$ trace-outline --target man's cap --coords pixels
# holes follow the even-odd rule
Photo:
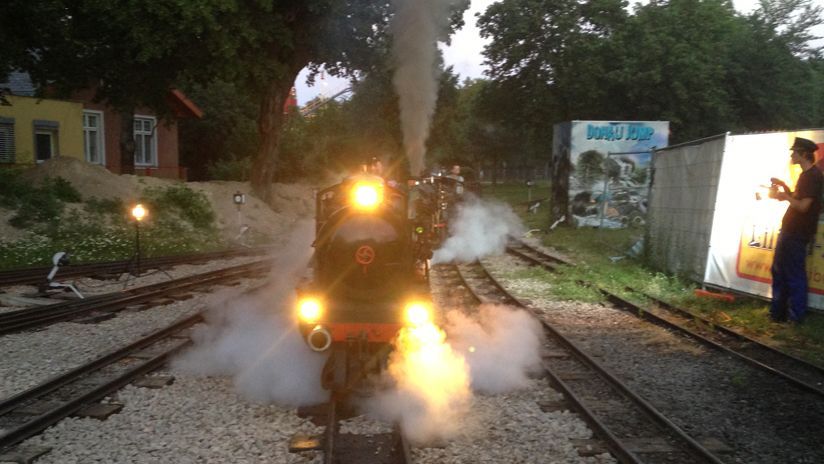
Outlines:
[[[791,149],[798,149],[810,153],[812,153],[818,150],[818,145],[814,142],[808,139],[796,137],[792,146]]]

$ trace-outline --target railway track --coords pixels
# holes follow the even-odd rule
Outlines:
[[[161,269],[183,264],[192,263],[243,256],[256,255],[264,255],[271,251],[272,247],[241,248],[220,251],[140,259],[140,270],[144,272],[150,269]],[[60,280],[70,277],[118,275],[136,270],[135,261],[131,260],[78,264],[61,267],[58,273]],[[0,287],[15,285],[38,284],[44,283],[52,267],[37,267],[31,268],[8,269],[0,271]]]
[[[119,349],[0,402],[0,451],[5,451],[24,440],[37,434],[66,417],[82,410],[129,383],[162,366],[168,358],[189,344],[188,329],[203,319],[199,313],[183,319],[166,328],[153,333],[123,348]]]
[[[92,297],[81,300],[75,300],[3,313],[0,314],[0,335],[35,329],[54,323],[67,321],[94,314],[104,317],[131,305],[145,303],[171,296],[179,295],[193,289],[232,281],[249,276],[267,272],[271,264],[269,260],[260,260],[249,263],[159,283]]]
[[[824,397],[824,368],[813,364],[764,344],[743,334],[649,295],[628,287],[626,290],[654,304],[650,306],[642,306],[592,283],[582,282],[602,293],[609,302],[633,315],[663,327],[674,330],[718,351],[728,354],[764,371],[778,376],[804,390]],[[571,266],[572,263],[547,254],[519,241],[507,251],[511,254],[533,264],[541,266],[552,272],[559,272],[558,262]]]
[[[605,442],[611,453],[623,463],[722,463],[720,459],[703,445],[691,437],[607,370],[570,340],[555,329],[542,318],[538,317],[544,327],[546,339],[543,367],[554,385],[560,389],[566,398]],[[476,303],[505,304],[522,308],[537,314],[537,312],[510,294],[478,263],[454,267],[456,274],[470,292]]]
[[[304,417],[311,417],[314,422],[324,424],[324,433],[318,437],[294,437],[290,446],[290,452],[296,452],[310,450],[318,450],[323,452],[323,464],[359,464],[363,463],[382,464],[412,464],[410,447],[399,427],[393,427],[391,432],[381,433],[358,434],[341,432],[341,422],[346,414],[340,413],[350,408],[344,400],[333,395],[332,399],[324,405],[312,407],[310,412],[300,414]]]

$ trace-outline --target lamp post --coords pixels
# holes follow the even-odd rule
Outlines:
[[[238,240],[242,242],[243,236],[246,231],[243,224],[241,209],[242,205],[246,203],[246,198],[245,194],[241,193],[240,191],[236,191],[233,195],[233,202],[236,206],[237,210],[238,224],[239,229]]]
[[[136,233],[135,248],[136,272],[136,276],[140,276],[140,259],[141,255],[140,246],[140,224],[146,215],[147,211],[142,204],[137,204],[132,208],[131,213],[132,216],[135,220],[135,229]]]
[[[532,180],[527,180],[526,183],[526,185],[528,189],[528,203],[531,203],[532,192],[532,188],[534,184]]]

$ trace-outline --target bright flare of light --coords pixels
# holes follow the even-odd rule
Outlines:
[[[302,322],[311,324],[317,322],[321,315],[321,306],[319,301],[313,298],[305,298],[299,302],[299,316]]]
[[[142,221],[142,219],[146,216],[147,212],[145,208],[144,208],[142,204],[137,204],[132,208],[131,213],[134,218],[138,221]]]
[[[422,326],[432,321],[432,310],[426,303],[418,302],[412,302],[405,307],[405,319],[408,325],[415,327]]]
[[[468,409],[471,398],[469,368],[464,358],[453,350],[447,342],[445,333],[433,323],[429,322],[419,326],[402,328],[395,343],[397,349],[388,370],[397,383],[399,392],[417,399],[421,407],[416,409],[415,417],[404,417],[401,421],[402,427],[406,429],[420,428],[420,424],[426,424],[427,434],[416,436],[421,440],[438,436],[448,436],[458,432],[462,423],[461,419]]]
[[[373,209],[381,203],[382,199],[382,187],[375,183],[357,183],[352,190],[352,196],[354,204],[358,207],[364,209]]]

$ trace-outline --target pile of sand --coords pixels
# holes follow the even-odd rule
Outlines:
[[[313,186],[298,184],[276,184],[268,205],[251,194],[251,188],[247,182],[234,182],[215,181],[211,182],[188,182],[184,184],[195,191],[202,192],[210,202],[216,215],[216,223],[223,239],[233,241],[240,229],[240,221],[250,227],[250,233],[273,240],[286,231],[299,219],[314,217]],[[70,182],[81,194],[84,200],[94,197],[101,199],[120,198],[126,205],[138,202],[144,189],[175,185],[181,181],[152,177],[114,174],[103,167],[72,158],[57,157],[32,168],[21,175],[35,184],[47,177],[60,177]],[[4,218],[0,223],[0,232],[6,241],[21,237],[25,233],[7,224],[8,212],[0,210],[0,217]],[[241,207],[240,216],[232,198],[237,191],[246,194],[246,204]]]

